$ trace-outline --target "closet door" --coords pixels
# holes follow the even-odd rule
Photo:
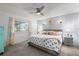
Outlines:
[[[4,29],[1,25],[0,27],[0,53],[3,52],[4,52]]]

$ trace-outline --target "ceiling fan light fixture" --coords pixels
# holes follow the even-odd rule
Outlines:
[[[40,13],[36,13],[39,15],[40,15]]]
[[[37,13],[35,14],[40,15],[45,16],[43,15],[45,14],[41,13],[45,6],[40,6],[42,7],[36,8],[36,12],[31,12],[33,13]]]

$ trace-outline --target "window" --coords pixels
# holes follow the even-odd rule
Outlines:
[[[15,21],[15,31],[17,32],[21,32],[29,30],[28,29],[28,23],[26,22],[19,21]]]

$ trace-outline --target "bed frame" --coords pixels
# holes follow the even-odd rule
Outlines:
[[[54,56],[58,56],[60,54],[56,52],[56,51],[45,48],[35,44],[31,42],[28,42],[29,46],[32,46],[39,49],[48,53]]]
[[[61,51],[59,52],[55,52],[57,51],[51,50],[46,48],[35,44],[31,42],[28,42],[29,45],[40,49],[41,50],[42,50],[54,56],[58,56],[59,55]],[[46,30],[42,30],[44,31],[51,32],[51,31],[62,32],[62,30],[60,29],[55,29],[49,30],[50,29]]]

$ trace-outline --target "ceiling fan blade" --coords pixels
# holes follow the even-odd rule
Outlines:
[[[42,6],[38,9],[40,9],[41,12],[45,7],[46,6]]]
[[[40,15],[44,16],[43,12],[42,14],[41,12]]]
[[[31,14],[37,13],[35,12],[28,12]]]
[[[41,12],[40,8],[36,8],[36,12],[39,13],[37,12]]]

